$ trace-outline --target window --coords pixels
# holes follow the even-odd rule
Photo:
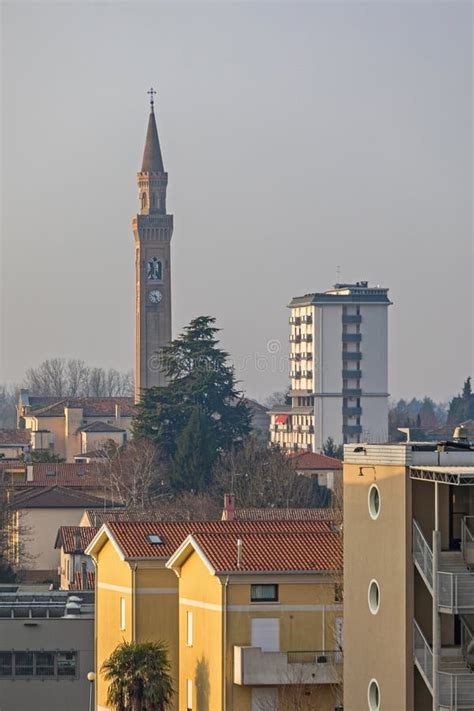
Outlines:
[[[187,711],[192,711],[192,705],[193,687],[193,683],[191,679],[187,679],[186,691],[187,693],[187,703],[186,705]]]
[[[33,652],[15,652],[15,676],[33,676]]]
[[[76,676],[76,652],[57,652],[57,672],[58,676],[67,677],[72,677]]]
[[[341,583],[335,583],[334,590],[334,598],[335,602],[343,602],[343,584]]]
[[[45,677],[46,676],[55,676],[54,661],[55,656],[53,652],[36,652],[36,675]]]
[[[380,511],[380,492],[376,484],[372,484],[369,490],[368,499],[369,514],[373,520],[377,519],[379,515]]]
[[[380,689],[378,683],[375,679],[372,679],[369,684],[368,691],[368,703],[370,711],[379,711],[380,707]]]
[[[159,545],[163,543],[163,542],[160,536],[155,534],[149,534],[148,537],[149,542],[154,545]]]
[[[374,579],[370,581],[368,591],[368,603],[370,611],[373,615],[377,614],[380,604],[380,588],[378,582]]]
[[[186,643],[188,646],[192,646],[193,642],[193,616],[192,612],[188,611],[187,610],[186,616],[187,628],[186,626],[187,632],[187,636]]]
[[[11,676],[13,672],[12,656],[11,652],[0,652],[0,677]]]
[[[278,585],[274,584],[255,584],[251,586],[251,602],[278,602]]]
[[[125,598],[121,597],[120,600],[120,630],[125,630],[126,626],[126,603]]]

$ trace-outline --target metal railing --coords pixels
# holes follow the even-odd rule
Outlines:
[[[424,578],[432,593],[433,588],[433,558],[432,551],[417,521],[413,520],[413,555],[415,563],[419,571]]]
[[[472,709],[474,706],[474,674],[468,672],[457,674],[452,674],[448,672],[438,672],[439,678],[439,702],[441,707],[455,711],[463,709]]]
[[[474,516],[466,516],[461,519],[461,550],[465,561],[468,566],[474,566],[474,534],[472,530],[474,527]]]
[[[461,610],[474,610],[474,575],[468,572],[463,573],[459,572],[454,573],[443,571],[438,571],[438,588],[439,606],[457,612]]]
[[[413,637],[414,657],[415,662],[423,676],[431,692],[432,692],[433,680],[433,656],[432,651],[428,643],[416,621],[414,619],[413,624],[413,629],[414,633]]]
[[[460,618],[461,626],[461,646],[462,654],[467,663],[471,669],[474,669],[474,634],[467,624],[464,618],[462,617]]]

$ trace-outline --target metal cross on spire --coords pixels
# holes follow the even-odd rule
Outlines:
[[[154,109],[154,95],[158,94],[157,93],[153,88],[152,86],[149,91],[147,93],[150,97],[150,103],[151,111],[155,110]]]

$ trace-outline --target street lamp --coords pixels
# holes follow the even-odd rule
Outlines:
[[[93,685],[95,681],[96,677],[96,674],[92,671],[91,671],[87,673],[87,678],[90,683],[89,702],[89,711],[92,711],[93,689]]]

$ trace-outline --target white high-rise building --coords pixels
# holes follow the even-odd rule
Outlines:
[[[274,407],[271,413],[271,442],[287,449],[321,451],[329,436],[336,444],[364,442],[386,442],[388,435],[388,307],[390,303],[387,288],[369,287],[368,282],[362,281],[354,284],[336,284],[331,290],[293,298],[290,304],[290,405]]]

